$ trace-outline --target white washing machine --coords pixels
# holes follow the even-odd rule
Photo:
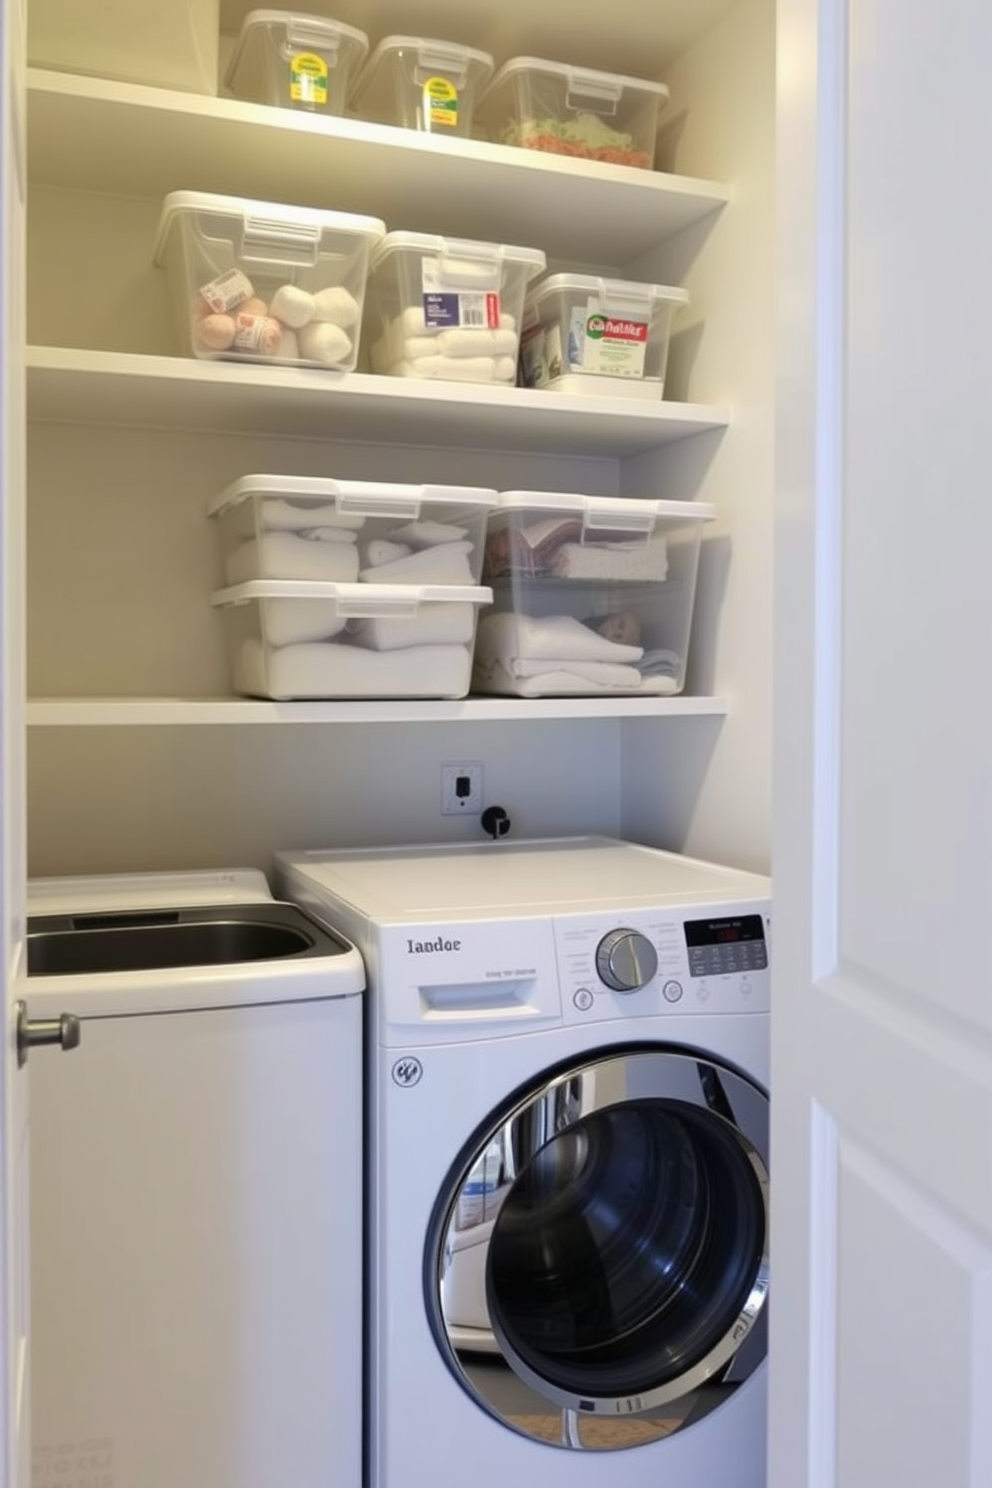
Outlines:
[[[357,943],[368,972],[369,1276],[368,1488],[494,1488],[510,1483],[556,1488],[763,1488],[765,1480],[766,1342],[768,1284],[769,882],[764,878],[606,838],[277,855],[278,890]]]
[[[31,1020],[78,1017],[81,1040],[69,1057],[43,1050],[30,1052],[32,1414],[35,1488],[248,1488],[333,1482],[336,1488],[361,1488],[362,1220],[362,960],[355,948],[311,922],[295,905],[274,903],[263,875],[247,871],[42,880],[29,883],[28,977],[22,994]]]

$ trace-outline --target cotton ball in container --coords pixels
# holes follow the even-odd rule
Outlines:
[[[246,315],[238,313],[235,322],[234,348],[242,352],[258,354],[267,357],[276,356],[279,347],[283,330],[278,321],[268,317]]]
[[[271,302],[270,313],[286,326],[294,330],[298,330],[307,325],[315,318],[315,298],[307,292],[293,285],[284,285],[277,290]]]
[[[234,317],[224,314],[209,313],[196,321],[194,327],[194,338],[196,346],[202,351],[225,351],[234,344],[236,329]]]
[[[318,321],[332,323],[345,329],[357,323],[360,313],[358,301],[344,286],[330,286],[319,291],[313,296],[314,316]]]
[[[322,322],[315,322],[301,329],[299,336],[300,353],[304,358],[327,365],[339,365],[350,357],[352,349],[352,343],[346,332],[336,325]]]

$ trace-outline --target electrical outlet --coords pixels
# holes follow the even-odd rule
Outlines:
[[[444,762],[441,767],[441,813],[447,815],[479,815],[482,810],[482,784],[483,768],[481,762]]]

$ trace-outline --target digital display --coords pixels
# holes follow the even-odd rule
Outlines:
[[[764,970],[768,965],[763,919],[759,913],[685,922],[684,926],[690,974],[698,978],[745,973]]]
[[[738,917],[686,922],[684,927],[687,947],[695,947],[764,940],[764,927],[762,918],[758,913]]]

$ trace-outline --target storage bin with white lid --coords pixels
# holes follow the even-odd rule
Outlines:
[[[689,303],[688,293],[680,288],[561,272],[533,284],[526,297],[521,344],[521,379],[525,386],[566,393],[657,398],[663,396],[672,322],[677,311]]]
[[[104,77],[137,84],[211,95],[218,93],[220,0],[31,0],[27,7],[27,59],[31,66]]]
[[[446,137],[471,137],[476,97],[492,75],[494,64],[491,54],[450,41],[406,36],[390,36],[381,41],[354,83],[348,106],[351,112],[364,120],[434,133]]]
[[[182,190],[165,198],[153,258],[166,271],[178,345],[185,354],[207,359],[232,359],[353,370],[356,365],[370,251],[385,235],[385,223],[372,217]]]
[[[238,98],[274,106],[336,116],[344,115],[349,88],[370,47],[367,35],[359,29],[322,16],[279,10],[254,10],[245,17],[224,79],[228,88]]]
[[[234,693],[278,700],[353,698],[463,698],[468,692],[477,619],[480,607],[492,602],[492,591],[480,586],[327,584],[298,582],[253,581],[214,592],[210,602],[223,614]]]
[[[525,697],[609,695],[667,696],[684,688],[702,530],[715,511],[707,504],[524,491],[503,492],[489,519],[482,581],[494,590],[493,608],[482,615],[477,632],[472,691]]]
[[[659,112],[669,98],[667,86],[645,79],[584,69],[534,57],[520,56],[502,66],[479,100],[476,116],[479,136],[501,143],[640,169],[653,168]]]
[[[545,254],[538,249],[409,232],[390,232],[373,252],[368,287],[365,328],[373,372],[409,377],[511,385],[516,381],[520,329],[527,284],[546,267]]]
[[[234,585],[253,580],[303,580],[345,583],[478,585],[481,575],[487,516],[498,500],[495,490],[472,487],[345,481],[328,478],[254,474],[235,481],[209,503],[208,514],[218,525],[225,583]]]

